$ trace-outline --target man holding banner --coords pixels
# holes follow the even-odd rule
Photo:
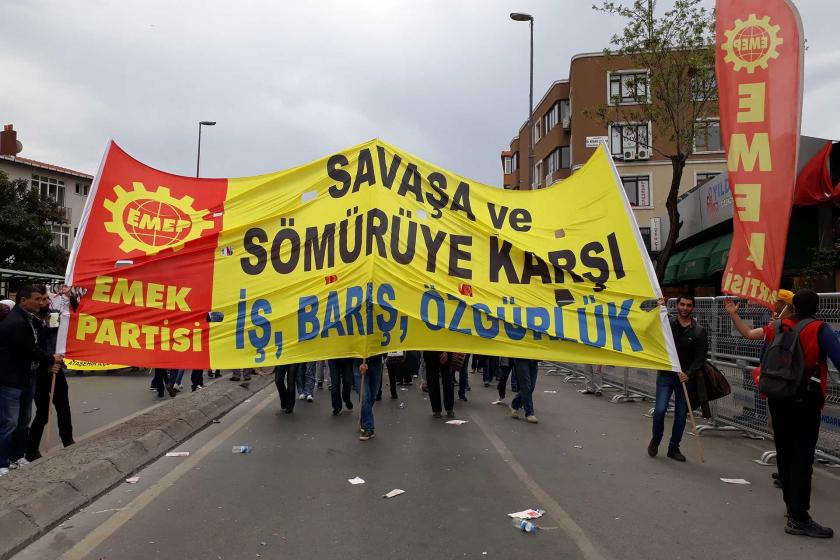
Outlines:
[[[689,375],[702,368],[707,352],[707,336],[705,331],[692,316],[695,301],[693,296],[685,294],[677,299],[677,316],[671,320],[671,326],[682,370],[677,373],[670,371],[659,371],[657,375],[656,390],[656,400],[653,418],[653,435],[647,450],[650,457],[655,457],[658,453],[658,448],[664,434],[664,421],[672,393],[675,400],[674,421],[667,456],[679,462],[685,462],[686,458],[680,451],[680,444],[686,424],[686,417],[689,412],[685,393],[681,385],[689,382]]]

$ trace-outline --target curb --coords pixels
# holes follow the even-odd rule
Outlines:
[[[273,382],[273,376],[256,374],[249,383],[227,386],[216,383],[199,392],[173,399],[160,407],[138,416],[67,449],[44,458],[14,477],[17,486],[9,488],[11,480],[4,480],[0,490],[4,503],[0,504],[0,560],[6,560],[55,526],[64,519],[105,492],[122,483],[124,478],[162,455]]]

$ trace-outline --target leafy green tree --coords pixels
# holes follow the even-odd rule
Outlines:
[[[631,128],[624,137],[671,160],[672,178],[666,201],[670,230],[656,263],[657,276],[661,280],[677,239],[681,223],[677,206],[680,185],[687,160],[693,152],[698,120],[717,115],[717,86],[714,71],[715,18],[713,12],[700,5],[701,0],[675,0],[673,8],[656,17],[656,0],[635,0],[632,6],[606,0],[599,6],[593,6],[594,10],[623,18],[626,22],[623,32],[613,36],[610,41],[611,48],[604,51],[607,63],[616,58],[630,60],[633,68],[647,69],[647,77],[624,84],[625,89],[635,93],[635,103],[612,98],[611,103],[588,108],[586,115],[602,124],[651,122],[656,140],[637,136]]]
[[[10,180],[6,174],[0,171],[0,267],[35,272],[63,274],[68,260],[68,252],[60,246],[54,244],[50,225],[67,223],[58,204],[52,200],[41,198],[40,193],[31,187],[25,179]]]

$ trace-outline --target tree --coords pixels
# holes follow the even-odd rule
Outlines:
[[[58,204],[50,199],[42,199],[39,192],[32,188],[25,179],[10,180],[6,174],[0,171],[0,268],[10,268],[35,272],[64,274],[68,258],[67,251],[54,243],[50,224],[62,224],[67,223]]]
[[[625,18],[626,25],[622,33],[614,35],[604,53],[607,60],[618,58],[630,60],[634,68],[648,69],[644,78],[628,77],[621,85],[621,90],[631,92],[637,103],[627,104],[627,98],[614,98],[609,102],[586,110],[586,115],[606,125],[617,123],[652,123],[657,138],[655,142],[638,134],[638,129],[620,128],[625,139],[658,153],[671,160],[672,178],[666,201],[670,229],[664,245],[657,258],[656,271],[659,280],[663,279],[666,267],[679,233],[681,222],[677,206],[680,183],[688,157],[693,153],[698,120],[717,114],[717,86],[714,72],[715,44],[714,12],[699,5],[702,0],[676,0],[672,8],[659,17],[655,15],[656,0],[635,0],[631,6],[605,0],[601,6],[593,6],[593,10]]]

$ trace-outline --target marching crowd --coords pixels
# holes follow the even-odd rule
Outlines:
[[[511,417],[519,419],[521,409],[527,423],[538,424],[533,405],[533,393],[537,378],[537,360],[504,358],[435,351],[409,351],[375,355],[366,359],[342,358],[312,362],[279,365],[273,369],[282,411],[292,415],[297,400],[313,402],[316,387],[322,390],[327,379],[333,415],[338,416],[344,408],[353,410],[352,391],[358,393],[361,403],[360,441],[367,441],[375,436],[373,407],[382,397],[384,370],[388,372],[391,398],[398,398],[397,390],[401,386],[412,385],[415,377],[422,377],[422,391],[428,392],[433,418],[455,418],[455,386],[458,385],[458,399],[467,402],[466,392],[470,390],[468,372],[471,362],[474,373],[482,373],[485,388],[496,379],[500,402],[505,399],[508,377],[515,396],[509,406]],[[186,371],[157,368],[150,387],[161,398],[168,392],[173,397],[184,388],[181,382]],[[204,387],[204,370],[191,370],[192,392]],[[230,380],[248,382],[251,378],[251,369],[233,370]],[[216,369],[206,373],[210,377],[221,375]]]
[[[840,367],[840,343],[828,325],[815,319],[819,306],[819,295],[807,289],[795,293],[780,289],[773,321],[764,327],[750,327],[738,315],[739,305],[728,299],[724,306],[736,329],[744,338],[764,341],[761,364],[752,374],[771,414],[777,457],[776,485],[782,490],[787,520],[784,530],[790,534],[830,539],[834,531],[815,522],[809,514],[813,464],[827,388],[827,358]],[[415,376],[421,378],[435,418],[455,417],[455,385],[460,400],[467,401],[469,368],[483,376],[484,388],[496,382],[500,405],[506,396],[508,379],[515,394],[508,407],[511,416],[536,424],[533,396],[539,366],[536,360],[433,351],[378,354],[365,359],[347,358],[275,366],[273,371],[283,413],[292,414],[297,400],[313,403],[316,390],[328,385],[333,416],[353,408],[352,391],[358,392],[361,405],[359,440],[366,441],[375,436],[374,404],[382,398],[383,374],[387,368],[391,398],[398,398],[398,387],[413,384]],[[71,290],[63,286],[53,295],[42,284],[19,287],[15,301],[0,300],[0,477],[41,457],[39,449],[51,402],[55,408],[61,440],[65,447],[74,444],[67,385],[63,368],[63,356],[56,352],[57,327],[79,303]],[[674,402],[674,419],[666,456],[678,462],[687,461],[679,449],[690,409],[699,403],[688,395],[702,394],[709,367],[707,334],[694,318],[694,296],[684,295],[676,300],[676,312],[670,323],[682,372],[660,371],[657,376],[652,436],[646,452],[656,458],[665,430],[665,416],[672,398]],[[161,397],[180,392],[185,370],[155,369],[151,387]],[[594,366],[583,393],[601,395],[600,366]],[[204,371],[191,370],[192,391],[204,388]],[[249,381],[252,370],[234,370],[231,381]],[[210,370],[207,377],[220,377],[220,371]]]

